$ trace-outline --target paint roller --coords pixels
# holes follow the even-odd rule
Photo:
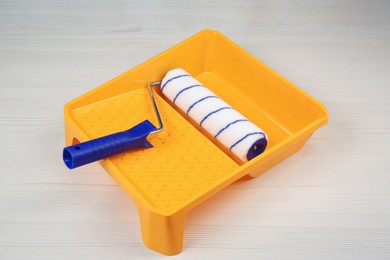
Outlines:
[[[264,131],[251,122],[219,97],[182,69],[175,69],[168,72],[161,83],[161,92],[174,104],[190,117],[216,139],[220,143],[244,162],[250,160],[263,152],[267,145],[267,137]]]
[[[67,167],[71,169],[133,149],[138,148],[149,148],[154,147],[146,139],[149,134],[155,134],[163,131],[164,127],[159,110],[154,97],[152,87],[156,85],[160,85],[161,91],[171,102],[190,117],[217,140],[221,144],[228,149],[241,160],[245,162],[252,159],[262,153],[265,149],[267,145],[267,137],[266,133],[250,121],[194,78],[188,73],[182,69],[173,69],[166,74],[162,81],[153,82],[148,84],[149,93],[159,124],[159,129],[146,120],[128,130],[70,146],[64,148],[63,153],[63,159]]]

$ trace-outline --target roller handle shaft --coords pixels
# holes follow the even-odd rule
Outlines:
[[[149,148],[153,147],[152,144],[147,141],[146,137],[153,131],[157,129],[150,121],[146,120],[141,123],[128,130],[105,136],[85,142],[66,147],[63,150],[63,158],[64,162],[69,169],[71,169],[96,161],[118,154],[131,149],[140,148]]]

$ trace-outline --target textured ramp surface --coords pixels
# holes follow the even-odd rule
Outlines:
[[[157,101],[163,117],[165,128],[163,132],[151,136],[147,139],[153,144],[155,148],[148,149],[134,150],[112,157],[113,162],[123,174],[145,197],[154,207],[167,211],[172,211],[186,205],[196,195],[212,188],[217,182],[231,173],[238,165],[209,140],[199,132],[158,95],[156,95]],[[140,89],[88,106],[73,111],[73,117],[80,126],[92,139],[115,132],[127,129],[147,119],[157,126],[154,113],[146,86],[145,89]]]

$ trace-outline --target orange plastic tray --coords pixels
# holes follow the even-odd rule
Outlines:
[[[183,68],[253,122],[268,133],[269,141],[268,146],[263,154],[246,163],[242,163],[217,144],[188,118],[177,109],[157,91],[156,97],[166,127],[162,133],[150,136],[148,140],[155,146],[151,149],[130,151],[99,161],[102,165],[121,187],[126,191],[137,205],[144,243],[151,249],[167,255],[179,254],[182,250],[185,220],[188,211],[238,179],[246,175],[255,177],[300,149],[317,128],[327,123],[328,116],[324,106],[242,49],[220,33],[212,30],[204,30],[114,79],[72,101],[65,105],[66,146],[127,129],[147,119],[158,126],[145,84],[162,79],[171,68]]]

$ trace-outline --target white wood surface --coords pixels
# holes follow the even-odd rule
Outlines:
[[[255,179],[234,184],[190,213],[186,225],[184,252],[170,259],[390,259],[390,1],[287,0],[269,1],[152,1],[0,0],[0,259],[161,259],[165,257],[145,248],[141,240],[138,217],[135,206],[127,196],[96,163],[70,172],[62,163],[61,152],[63,145],[63,104],[116,76],[204,28],[217,29],[297,85],[324,103],[330,114],[330,123],[318,131],[299,153]]]

